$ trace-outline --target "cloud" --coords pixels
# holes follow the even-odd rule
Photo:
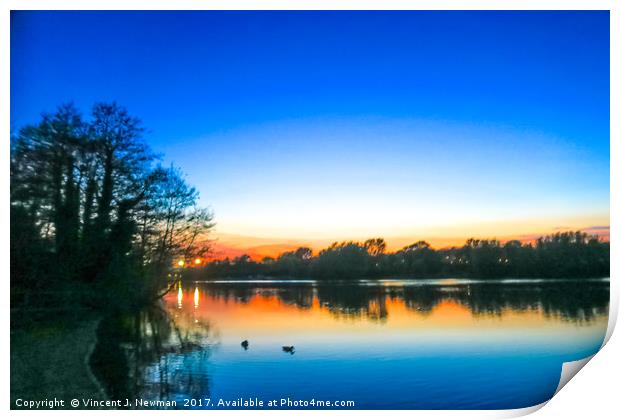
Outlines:
[[[600,226],[592,226],[582,229],[585,231],[594,231],[607,230],[611,229],[609,225],[606,226],[602,225]]]

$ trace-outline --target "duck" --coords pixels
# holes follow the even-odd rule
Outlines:
[[[295,352],[295,347],[293,346],[282,346],[282,351],[285,352],[292,354],[296,353]]]
[[[245,349],[243,350],[247,350],[249,346],[249,344],[248,340],[245,340],[241,342],[241,346]]]

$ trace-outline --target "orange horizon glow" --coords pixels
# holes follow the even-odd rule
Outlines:
[[[498,231],[507,232],[503,234],[492,234],[492,226],[462,226],[450,228],[458,235],[450,236],[447,228],[437,229],[439,235],[384,236],[380,235],[369,235],[365,237],[360,237],[333,239],[304,239],[250,236],[225,233],[216,233],[212,249],[205,261],[221,260],[227,258],[233,259],[242,255],[249,255],[252,260],[259,261],[266,257],[275,258],[286,252],[293,251],[300,247],[310,247],[315,255],[321,250],[327,247],[334,242],[351,241],[361,242],[372,237],[383,237],[387,244],[387,252],[392,252],[423,239],[436,249],[441,249],[463,246],[469,238],[488,239],[496,239],[503,243],[512,240],[519,240],[524,243],[531,243],[540,237],[563,231],[580,231],[598,236],[601,240],[609,241],[609,225],[608,220],[586,220],[580,225],[559,225],[543,229],[542,223],[497,223]],[[465,234],[470,227],[472,234]]]

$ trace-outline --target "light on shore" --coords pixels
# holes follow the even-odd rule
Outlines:
[[[177,264],[180,267],[184,267],[185,263],[185,261],[183,260],[179,260]]]
[[[202,262],[201,258],[197,258],[194,260],[194,264],[196,265],[200,265]]]

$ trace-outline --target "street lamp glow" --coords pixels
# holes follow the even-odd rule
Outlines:
[[[185,263],[185,261],[183,260],[179,260],[177,264],[180,267],[184,267]]]
[[[197,265],[201,264],[202,261],[201,258],[197,258],[194,260],[194,264]]]

